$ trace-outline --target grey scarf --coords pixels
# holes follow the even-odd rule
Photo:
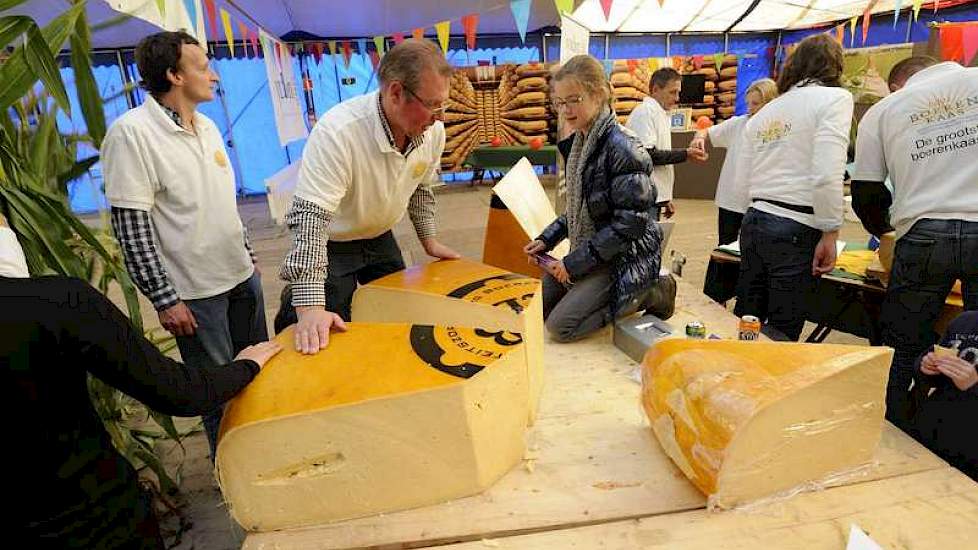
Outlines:
[[[575,249],[586,244],[589,239],[596,233],[595,228],[587,208],[587,199],[584,195],[582,174],[588,158],[592,154],[599,138],[604,135],[613,124],[618,123],[610,107],[605,106],[597,116],[588,133],[576,132],[570,153],[566,165],[565,180],[567,201],[566,210],[566,216],[568,228],[568,235],[571,249]]]

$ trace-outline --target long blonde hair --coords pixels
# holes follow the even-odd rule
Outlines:
[[[605,73],[604,66],[596,59],[590,55],[582,54],[573,57],[561,66],[552,77],[553,83],[567,79],[574,79],[585,89],[588,94],[602,96],[604,100],[609,106],[613,106],[614,94],[610,83]]]
[[[754,92],[758,93],[761,99],[761,107],[774,99],[779,95],[777,83],[773,80],[769,78],[764,78],[755,81],[750,85],[745,93],[745,97],[751,93]]]

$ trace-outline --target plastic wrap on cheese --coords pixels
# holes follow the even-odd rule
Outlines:
[[[660,341],[650,349],[643,363],[643,406],[658,441],[676,465],[709,499],[712,507],[729,508],[787,491],[810,482],[854,468],[871,460],[881,435],[885,405],[885,387],[893,350],[888,348],[839,345],[670,339]]]

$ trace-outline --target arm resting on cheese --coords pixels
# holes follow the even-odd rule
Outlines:
[[[235,361],[230,364],[191,368],[165,356],[135,329],[126,317],[103,295],[83,281],[69,281],[65,290],[76,307],[67,315],[62,330],[64,348],[74,351],[75,357],[67,360],[69,364],[82,365],[92,374],[104,382],[142,402],[157,412],[178,416],[195,416],[209,412],[230,399],[248,384],[260,370],[258,364],[249,360]]]

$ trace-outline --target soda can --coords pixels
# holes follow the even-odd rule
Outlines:
[[[702,322],[694,321],[687,324],[685,330],[687,338],[700,339],[704,339],[706,336],[706,327]]]
[[[751,315],[745,315],[740,318],[738,329],[738,339],[742,341],[754,341],[758,340],[760,335],[761,323],[758,317]]]

